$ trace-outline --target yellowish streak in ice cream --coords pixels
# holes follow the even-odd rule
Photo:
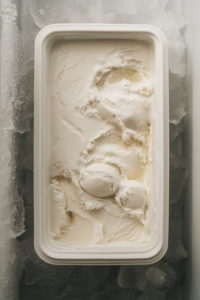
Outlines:
[[[50,230],[55,241],[70,246],[88,246],[117,245],[121,246],[146,244],[152,237],[155,224],[153,220],[154,204],[154,192],[155,186],[152,161],[154,126],[153,111],[155,111],[155,102],[151,79],[151,49],[148,43],[137,41],[120,40],[104,41],[94,41],[70,41],[56,44],[52,47],[50,56],[51,64],[49,79],[50,95],[50,121],[51,149],[50,167],[51,189],[51,209]]]

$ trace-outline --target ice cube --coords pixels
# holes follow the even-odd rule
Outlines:
[[[28,131],[23,134],[24,136],[24,151],[23,164],[24,168],[25,168],[29,169],[33,171],[33,131]]]
[[[183,37],[181,36],[179,39],[175,38],[175,39],[170,41],[169,44],[169,67],[171,72],[177,74],[182,77],[184,77],[186,74],[186,64],[185,41]]]
[[[166,294],[166,296],[167,300],[173,300],[182,299],[182,291],[183,289],[180,281],[176,283]]]
[[[66,287],[68,281],[75,267],[73,266],[57,266],[48,264],[41,260],[34,251],[33,240],[30,238],[24,240],[21,244],[20,257],[23,262],[25,273],[25,278],[24,280],[27,285],[31,285],[36,283],[44,289],[47,289],[52,292],[52,294],[60,293],[60,289],[61,290]]]
[[[181,120],[186,114],[186,97],[187,95],[183,88],[183,83],[181,78],[177,75],[170,72],[169,77],[169,94],[170,118],[170,122],[174,124],[175,125],[179,124]]]
[[[155,14],[155,18],[153,19],[152,24],[158,27],[162,30],[163,30],[168,40],[169,54],[169,68],[171,72],[177,74],[182,77],[185,76],[186,72],[185,46],[185,40],[183,36],[180,31],[183,27],[187,24],[185,19],[181,14],[174,10],[171,10],[164,13],[161,11],[157,11],[157,14]]]
[[[23,240],[29,238],[33,236],[33,208],[31,207],[25,207],[25,232],[20,236],[20,240]]]
[[[176,125],[172,123],[170,123],[170,143],[173,143],[178,135],[183,132],[184,128],[184,118],[182,118],[180,122]]]
[[[13,105],[13,123],[16,131],[22,133],[26,131],[30,131],[32,129],[33,107],[33,95],[34,83],[33,85],[34,79],[34,70],[32,69],[25,74],[27,75],[21,76],[19,78],[16,94],[16,100]]]
[[[25,263],[25,269],[26,273],[25,278],[25,283],[28,284],[32,284],[36,283],[43,287],[43,288],[51,290],[56,291],[66,284],[74,268],[75,267],[69,266],[55,266],[47,264],[38,258],[37,259],[35,258],[34,260],[28,259]]]
[[[110,270],[110,266],[79,266],[74,269],[74,270],[71,276],[67,285],[58,291],[56,295],[60,297],[65,295],[70,299],[77,299],[85,297],[89,293],[96,289],[99,285],[104,283],[107,279],[109,275]]]
[[[170,268],[173,269],[173,270],[176,274],[176,280],[172,282],[168,288],[164,289],[163,290],[163,291],[167,291],[171,289],[181,278],[184,275],[185,271],[185,267],[182,266],[176,263],[171,262],[167,261],[169,262],[167,263]]]
[[[118,285],[123,288],[134,289],[138,289],[141,291],[146,291],[146,292],[157,289],[164,291],[168,290],[175,283],[177,279],[177,275],[175,270],[171,267],[170,267],[168,263],[160,261],[150,266],[121,266],[118,277]]]
[[[9,184],[7,197],[10,199],[6,199],[10,205],[9,211],[7,213],[11,216],[10,223],[11,228],[12,226],[13,233],[13,237],[20,236],[24,231],[24,205],[22,192],[23,190],[23,171],[21,168],[23,164],[23,160],[21,157],[21,152],[19,148],[19,144],[23,143],[23,137],[18,133],[16,132],[12,134],[11,133],[12,141],[9,146],[11,152],[12,158],[12,160],[8,161],[12,166],[9,181],[6,183]],[[5,174],[2,175],[5,176]]]
[[[57,2],[57,9],[56,7],[56,3],[54,4],[53,5],[53,1],[37,0],[31,0],[33,1],[29,1],[29,3],[28,7],[35,21],[36,25],[40,28],[42,28],[56,21],[56,14],[60,6]]]
[[[138,282],[140,279],[141,277],[143,280],[144,276],[144,273],[146,269],[146,267],[144,266],[121,266],[121,268],[120,268],[117,280],[119,287],[123,288],[132,289],[138,289]]]
[[[153,265],[154,266],[155,266],[163,271],[167,274],[167,278],[166,279],[161,281],[158,275],[158,274],[153,275],[153,279],[152,277],[151,280],[149,276],[149,282],[154,283],[154,286],[157,285],[157,288],[155,289],[158,289],[164,292],[165,292],[171,289],[180,279],[183,275],[185,271],[185,268],[175,263],[169,262],[167,263],[163,261],[160,261]],[[145,291],[149,291],[149,287],[147,287]],[[160,288],[158,288],[159,284],[160,286]],[[151,285],[151,289],[152,291],[152,287]]]
[[[43,289],[43,288],[36,284],[32,285],[26,285],[22,279],[20,283],[19,292],[19,299],[22,300],[47,300],[45,299],[52,300],[57,300],[58,298],[52,295],[52,291],[46,290]],[[65,299],[61,298],[59,300],[64,300]]]
[[[92,293],[94,295],[100,292],[104,292],[112,290],[115,290],[119,288],[117,283],[117,279],[120,267],[121,266],[112,266],[109,274],[108,278],[95,289]]]
[[[21,278],[21,275],[23,270],[21,261],[18,254],[19,252],[18,244],[19,244],[18,240],[12,238],[12,239],[7,237],[8,231],[3,225],[3,229],[2,227],[2,223],[0,228],[5,230],[4,234],[1,234],[1,241],[3,240],[4,241],[0,243],[1,263],[1,270],[0,274],[1,286],[1,293],[0,297],[2,300],[11,299],[17,299],[19,287],[19,283]]]
[[[110,271],[110,267],[102,267],[88,266],[84,267],[66,266],[58,266],[50,265],[41,260],[34,251],[32,239],[25,239],[21,244],[21,253],[23,253],[22,261],[24,265],[25,271],[25,283],[28,285],[34,284],[36,283],[44,289],[47,289],[52,292],[53,295],[59,298],[66,296],[71,299],[82,299],[86,299],[88,295],[100,285],[106,282]]]
[[[31,170],[27,169],[25,169],[24,172],[24,182],[25,180],[23,187],[23,194],[24,200],[27,205],[33,205],[33,172]]]
[[[14,199],[15,197],[15,201],[13,201],[11,208],[10,206],[10,211],[12,218],[12,223],[13,237],[15,237],[19,236],[25,231],[24,220],[24,214],[25,212],[23,204],[23,200],[17,193],[17,191],[14,192],[16,192],[15,196],[13,195]]]
[[[157,266],[153,266],[148,268],[145,273],[145,277],[148,283],[152,286],[156,288],[162,288],[170,285],[170,283],[176,280],[176,274],[173,269],[170,268],[167,264],[163,264],[163,266],[159,265]]]
[[[91,300],[123,300],[121,299],[128,300],[137,300],[138,298],[138,292],[134,290],[119,288],[116,289],[108,291],[101,292],[94,294],[92,294]]]
[[[76,0],[66,2],[62,0],[59,1],[59,5],[57,5],[55,1],[34,0],[29,2],[29,9],[34,20],[37,26],[40,28],[53,23],[88,23],[92,22],[107,23],[127,23],[136,24],[141,23],[152,24],[162,29],[165,33],[167,35],[169,47],[169,62],[170,70],[174,73],[184,76],[186,71],[185,60],[185,41],[180,31],[186,24],[185,18],[175,10],[172,10],[165,12],[165,8],[166,0],[160,1],[156,0],[150,1],[147,0],[143,1],[132,0],[118,1],[92,1],[90,0],[81,2]],[[90,6],[90,10],[86,9]]]
[[[15,133],[15,136],[13,136],[13,155],[15,159],[17,167],[16,168],[16,172],[20,173],[22,169],[29,169],[33,171],[33,132],[31,131],[27,131],[22,134],[18,133]]]
[[[114,5],[114,1],[113,0],[109,1],[103,0],[103,3],[104,11],[106,14],[113,13],[116,15],[121,15],[122,18],[125,14],[132,15],[138,14],[137,13],[137,6],[136,8],[137,2],[133,0],[127,0],[123,1],[123,5],[121,1],[115,1],[115,6],[112,5]]]
[[[165,256],[167,260],[171,261],[172,262],[176,262],[182,259],[183,258],[187,258],[188,255],[187,252],[183,246],[180,240],[177,236],[172,229],[169,228],[169,239],[168,250]]]
[[[178,217],[181,215],[182,211],[182,206],[184,198],[186,186],[187,186],[187,181],[189,173],[188,164],[186,159],[182,157],[175,153],[171,153],[170,156],[170,208],[170,215],[175,215],[173,216]]]
[[[163,292],[154,290],[155,291],[146,292],[142,293],[137,299],[138,300],[166,300],[165,292],[164,294]]]

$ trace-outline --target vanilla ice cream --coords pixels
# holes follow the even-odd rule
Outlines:
[[[120,176],[119,169],[116,167],[112,165],[100,163],[94,163],[89,165],[85,168],[85,169],[82,175],[82,177],[80,181],[81,187],[89,194],[94,197],[102,198],[106,197],[113,196],[118,188],[120,180]]]
[[[154,140],[156,134],[155,130],[156,102],[154,95],[154,81],[152,69],[152,50],[149,43],[137,40],[93,40],[75,41],[71,40],[57,43],[52,46],[50,54],[50,66],[48,79],[50,116],[49,116],[51,148],[50,166],[49,170],[51,195],[50,230],[52,238],[58,245],[62,244],[68,247],[75,247],[128,246],[146,245],[153,237],[156,224],[154,215],[156,210],[155,199],[156,185],[153,158],[155,154]]]

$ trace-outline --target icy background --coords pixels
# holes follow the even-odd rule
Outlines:
[[[184,29],[186,25],[186,21],[183,16],[174,9],[172,4],[165,0],[12,0],[1,0],[2,29],[1,52],[1,117],[0,148],[1,158],[0,225],[1,231],[0,256],[1,260],[0,277],[1,289],[0,300],[51,300],[55,299],[82,300],[174,300],[181,299],[181,285],[180,280],[185,271],[184,263],[187,253],[181,242],[181,230],[177,230],[181,221],[182,205],[188,177],[188,165],[181,152],[177,153],[177,144],[184,129],[185,104],[186,94],[183,88],[183,79],[186,73]],[[118,266],[114,267],[106,266],[99,267],[93,266],[52,266],[41,261],[34,251],[33,244],[33,91],[34,39],[41,28],[52,23],[71,23],[139,23],[152,24],[162,29],[168,38],[169,48],[170,101],[170,141],[171,145],[170,166],[170,224],[169,247],[167,254],[160,262],[149,266]]]

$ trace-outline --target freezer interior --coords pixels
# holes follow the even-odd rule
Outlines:
[[[200,187],[198,182],[200,165],[199,154],[200,150],[199,133],[200,127],[199,108],[199,77],[200,59],[199,55],[200,41],[200,21],[199,17],[200,3],[194,0],[144,1],[85,1],[49,1],[1,0],[1,151],[2,155],[1,166],[1,240],[1,299],[58,299],[66,299],[66,294],[69,299],[107,299],[112,297],[138,299],[157,299],[178,300],[197,300],[200,296],[199,280],[200,276],[200,262],[199,215],[200,211],[199,200]],[[160,264],[144,269],[137,269],[130,266],[116,267],[104,266],[97,267],[51,266],[41,261],[35,253],[33,246],[33,125],[34,40],[39,30],[47,25],[55,23],[101,23],[152,24],[162,29],[167,36],[169,45],[170,113],[170,148],[171,154],[170,177],[170,193],[171,207],[170,226],[172,230],[172,249]],[[151,275],[155,270],[164,276],[164,282],[160,280],[162,276],[155,277],[155,282],[151,282]],[[145,287],[141,287],[136,279],[140,278],[144,279],[145,275],[148,280]],[[130,279],[134,273],[136,280],[127,281],[126,273]]]

